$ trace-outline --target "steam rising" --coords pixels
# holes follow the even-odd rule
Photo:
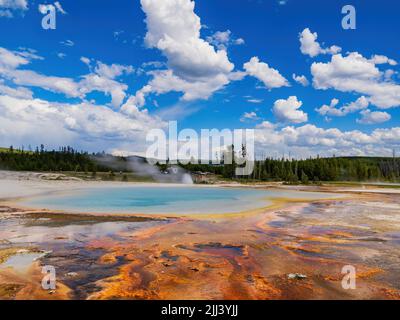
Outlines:
[[[129,168],[133,171],[138,175],[147,176],[151,176],[155,180],[159,182],[168,183],[172,183],[193,184],[192,176],[186,172],[187,171],[177,166],[173,166],[169,168],[164,172],[160,172],[159,168],[146,162],[143,158],[134,157],[129,159]]]
[[[108,155],[101,155],[103,156],[93,158],[95,161],[101,165],[112,169],[115,171],[131,171],[140,176],[152,177],[155,181],[163,183],[171,183],[194,184],[191,175],[187,171],[182,168],[178,166],[173,166],[169,167],[165,172],[161,172],[158,166],[152,165],[147,162],[145,158],[137,157],[136,156],[124,158],[120,158]]]

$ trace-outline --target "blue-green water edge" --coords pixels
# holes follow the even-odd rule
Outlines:
[[[22,204],[29,207],[85,213],[132,213],[155,214],[196,214],[219,213],[234,213],[267,206],[272,203],[270,199],[276,198],[307,199],[322,199],[331,198],[338,195],[323,193],[274,190],[264,190],[245,188],[202,187],[190,186],[170,186],[166,187],[148,186],[130,186],[128,187],[102,187],[82,189],[63,194],[40,196],[23,201]]]

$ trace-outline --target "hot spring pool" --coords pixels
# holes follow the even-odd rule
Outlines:
[[[22,201],[22,205],[32,208],[67,211],[77,213],[108,213],[153,214],[212,214],[235,213],[267,206],[271,204],[273,198],[308,199],[327,199],[340,196],[336,194],[277,190],[265,190],[245,188],[202,187],[181,185],[183,186],[124,186],[87,188],[48,195],[35,197]]]

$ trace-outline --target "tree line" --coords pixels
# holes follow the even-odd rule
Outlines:
[[[229,164],[223,164],[223,158],[220,164],[189,164],[181,166],[190,172],[207,172],[221,176],[226,179],[230,179],[266,181],[285,181],[289,183],[304,183],[324,181],[386,181],[395,182],[400,181],[400,158],[392,157],[338,157],[324,158],[320,157],[304,159],[277,159],[269,158],[255,161],[253,171],[250,176],[235,177],[235,170],[237,166],[233,156],[233,162]],[[22,171],[71,172],[111,172],[115,171],[132,172],[132,168],[129,164],[129,158],[112,156],[105,153],[89,153],[76,150],[69,146],[49,151],[42,145],[33,151],[27,151],[12,148],[0,149],[0,169]],[[165,170],[168,165],[159,165],[160,171]]]
[[[322,158],[318,157],[300,160],[292,159],[276,159],[268,158],[264,160],[255,162],[254,169],[249,178],[256,180],[269,181],[285,181],[291,183],[296,183],[300,182],[306,184],[310,182],[329,181],[388,181],[393,182],[400,181],[400,158],[358,157],[342,157]],[[231,176],[231,170],[225,170],[222,174],[226,177]]]
[[[92,154],[86,153],[88,152],[77,151],[71,147],[61,147],[57,150],[47,151],[42,144],[39,149],[39,146],[33,151],[26,151],[22,149],[15,149],[11,146],[10,148],[0,150],[0,169],[22,171],[44,171],[49,172],[53,171],[58,172],[66,171],[85,172],[106,172],[111,170],[108,167],[100,164],[94,158],[99,158],[106,155],[104,153]]]

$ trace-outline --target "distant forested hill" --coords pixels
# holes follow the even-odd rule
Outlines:
[[[11,147],[7,149],[3,148],[0,148],[0,169],[23,171],[62,171],[89,172],[106,172],[113,170],[111,165],[104,164],[106,163],[100,160],[108,159],[108,155],[102,153],[94,154],[89,154],[85,152],[79,152],[70,147],[65,147],[61,148],[57,151],[46,151],[43,146],[33,151],[16,150]],[[123,159],[115,157],[115,163],[119,162],[123,163]],[[126,169],[122,164],[120,168],[115,169]]]
[[[268,159],[256,162],[255,168],[252,177],[259,180],[277,180],[293,182],[299,181],[306,183],[309,181],[400,181],[400,158],[370,157],[333,157],[331,158],[313,158],[302,160]]]
[[[225,179],[230,179],[266,181],[284,181],[292,183],[303,183],[325,181],[379,181],[396,182],[400,181],[400,158],[378,157],[343,157],[321,158],[317,157],[303,160],[287,159],[275,159],[269,158],[255,162],[254,170],[250,176],[246,177],[235,177],[235,165],[213,166],[205,165],[189,164],[182,167],[190,171],[206,171],[222,175]]]
[[[301,160],[275,159],[268,158],[262,161],[256,161],[253,173],[248,177],[234,177],[235,165],[211,165],[189,164],[182,167],[191,172],[209,172],[220,175],[226,179],[242,179],[264,181],[285,181],[295,183],[299,182],[303,183],[323,181],[400,181],[400,158],[378,157],[343,157],[321,158],[320,157]],[[12,148],[0,148],[0,169],[23,171],[48,171],[100,172],[107,172],[114,171],[131,172],[133,167],[129,165],[133,158],[116,157],[102,153],[91,154],[84,152],[79,152],[70,147],[63,147],[58,150],[47,151],[42,146],[33,151],[16,150]],[[164,170],[169,165],[161,165],[160,170]],[[143,158],[133,157],[137,160],[144,161]]]

